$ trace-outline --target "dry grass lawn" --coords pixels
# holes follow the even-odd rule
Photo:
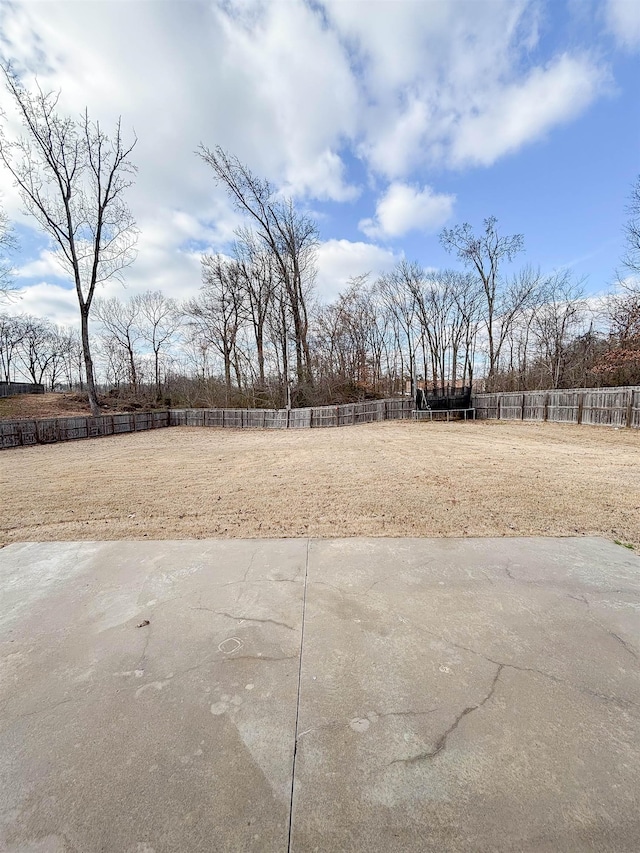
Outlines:
[[[239,537],[442,536],[549,535],[596,534],[640,546],[640,431],[525,423],[439,423],[389,422],[338,429],[287,431],[244,431],[192,428],[179,428],[0,452],[0,491],[3,507],[0,526],[1,542],[84,539]]]

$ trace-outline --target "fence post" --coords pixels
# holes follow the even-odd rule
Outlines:
[[[635,390],[631,389],[629,393],[629,401],[627,406],[626,417],[626,428],[632,428],[633,408],[634,398],[635,394]]]
[[[545,393],[543,408],[543,420],[545,423],[548,419],[549,393]]]
[[[584,393],[580,393],[578,402],[577,423],[579,426],[582,422],[583,411],[584,401]]]
[[[290,415],[291,411],[292,410],[288,409],[287,410],[286,429],[289,429],[290,427]]]
[[[524,420],[525,410],[525,398],[526,396],[523,392],[522,399],[521,419],[522,420]]]
[[[502,400],[501,394],[497,394],[497,419],[500,420],[501,418],[501,414],[502,408],[501,404]]]

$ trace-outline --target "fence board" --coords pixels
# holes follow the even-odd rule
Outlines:
[[[532,392],[509,392],[493,394],[477,394],[472,398],[476,411],[476,418],[509,420],[518,419],[567,423],[575,423],[621,427],[640,428],[640,387],[591,389],[568,389]]]
[[[633,389],[601,389],[603,390],[585,391],[584,395],[582,417],[582,423],[601,425],[626,426],[629,407],[633,393]]]
[[[522,393],[508,393],[500,395],[500,418],[507,420],[521,420],[523,413],[523,397]]]
[[[545,404],[547,392],[543,391],[540,392],[528,392],[524,393],[524,405],[523,420],[536,421],[543,421],[545,418]]]
[[[322,407],[314,407],[312,410],[312,427],[317,428],[334,427],[338,426],[338,406],[324,406]]]
[[[312,408],[303,408],[301,409],[291,409],[289,412],[289,428],[293,429],[306,428],[311,428],[311,422]]]

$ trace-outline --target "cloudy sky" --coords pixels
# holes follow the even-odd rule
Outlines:
[[[124,129],[139,138],[133,155],[140,172],[128,198],[140,229],[137,261],[126,273],[126,285],[108,284],[103,293],[122,296],[152,288],[179,298],[193,296],[199,285],[199,254],[204,250],[224,250],[240,221],[194,151],[200,143],[223,146],[288,193],[317,217],[320,231],[318,294],[331,300],[351,275],[386,270],[403,256],[435,268],[453,264],[437,242],[442,226],[468,221],[478,228],[484,217],[495,214],[503,231],[525,235],[526,261],[547,270],[571,266],[596,294],[611,282],[622,251],[626,200],[640,168],[640,3],[635,0],[343,0],[220,0],[216,3],[158,0],[0,2],[0,54],[29,79],[35,74],[43,88],[61,89],[60,108],[73,115],[87,109],[106,127],[121,115]],[[17,263],[24,297],[14,309],[48,316],[60,323],[76,322],[75,297],[42,238],[24,215],[8,174],[0,173],[1,202],[17,226],[21,248]],[[10,108],[4,92],[0,104]]]

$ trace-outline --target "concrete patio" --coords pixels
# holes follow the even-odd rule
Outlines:
[[[0,549],[0,850],[15,853],[195,853],[199,851],[434,851],[636,851],[640,846],[640,561],[636,555],[604,539],[450,539],[246,540],[17,544]]]

